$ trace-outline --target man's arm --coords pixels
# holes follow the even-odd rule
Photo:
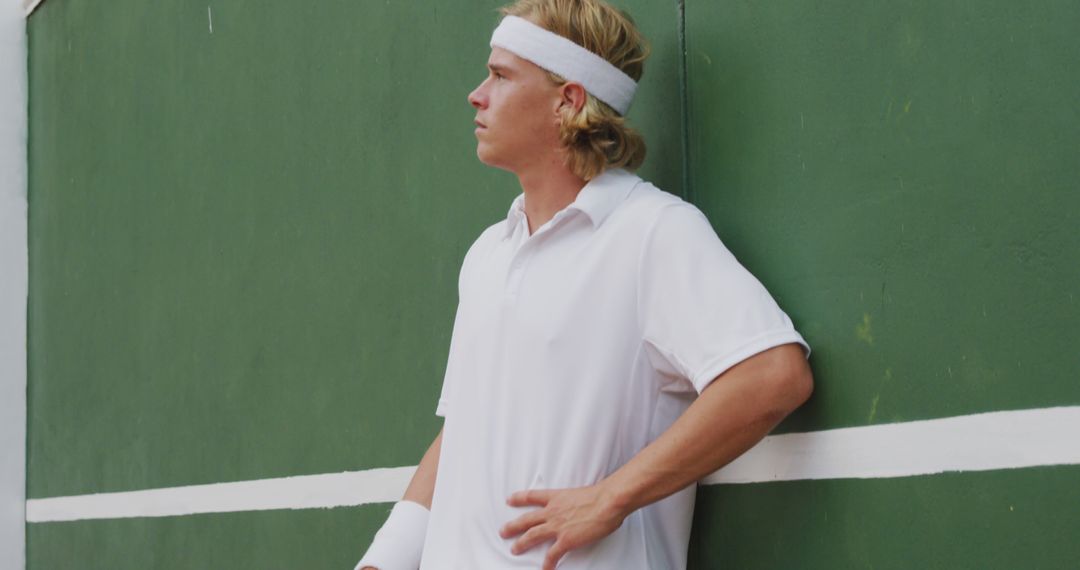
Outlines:
[[[401,500],[418,503],[430,511],[432,502],[441,448],[442,428],[423,456]],[[380,570],[373,566],[364,566],[360,570]]]
[[[430,510],[433,496],[441,448],[442,428],[422,458],[403,496],[403,500],[415,502]]]
[[[794,343],[770,349],[749,358],[719,375],[665,432],[623,466],[601,482],[588,487],[558,490],[533,490],[514,493],[507,501],[512,506],[543,506],[503,526],[500,535],[505,539],[525,532],[512,547],[512,553],[520,553],[546,541],[555,539],[544,561],[544,570],[552,570],[566,552],[598,541],[618,528],[626,517],[635,510],[669,496],[729,463],[759,442],[784,418],[808,399],[812,391],[812,375],[801,347]]]

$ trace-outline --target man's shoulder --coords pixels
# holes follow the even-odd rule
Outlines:
[[[646,211],[659,209],[670,204],[687,203],[679,196],[670,192],[661,189],[648,180],[640,179],[627,199],[627,205],[633,205]]]
[[[626,199],[616,219],[620,225],[625,225],[644,232],[655,223],[664,212],[673,208],[684,211],[701,212],[692,203],[685,201],[682,197],[659,188],[647,180],[641,180]]]

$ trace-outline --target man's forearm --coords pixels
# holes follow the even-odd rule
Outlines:
[[[392,567],[405,566],[416,568],[413,563],[419,566],[423,540],[423,531],[427,523],[427,514],[431,509],[431,500],[435,493],[435,478],[438,472],[438,461],[443,443],[443,431],[440,430],[420,461],[405,491],[405,495],[401,500],[419,504],[422,508],[404,503],[396,503],[386,524],[379,531],[372,545],[356,567],[360,570],[381,570],[373,564],[388,564]]]
[[[432,502],[441,447],[442,428],[423,456],[405,492],[403,499],[417,503],[430,510]]]
[[[808,398],[812,389],[812,376],[799,345],[790,344],[767,350],[740,363],[715,379],[669,429],[622,467],[601,482],[614,506],[624,516],[642,507],[662,499],[697,481],[737,458],[767,435],[779,422]]]

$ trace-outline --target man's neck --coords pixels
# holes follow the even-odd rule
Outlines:
[[[529,235],[549,221],[555,214],[573,202],[587,182],[574,174],[562,163],[548,168],[531,170],[527,172],[518,173],[519,182],[525,195],[524,207],[529,227]]]

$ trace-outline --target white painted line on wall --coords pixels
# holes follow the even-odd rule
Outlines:
[[[704,484],[745,483],[814,479],[857,478],[883,478],[934,474],[952,471],[977,471],[1080,463],[1080,406],[1013,411],[1004,411],[937,419],[770,436],[735,461],[703,480]]]
[[[140,517],[152,517],[262,510],[324,508],[393,502],[402,498],[416,466],[246,481],[28,500],[26,522],[41,522]]]
[[[951,471],[978,471],[1054,465],[1080,464],[1080,406],[976,414],[938,419],[770,436],[737,460],[702,480],[702,484],[754,483],[808,479],[884,478],[934,474]],[[125,492],[27,500],[27,522],[44,522],[135,517],[172,516],[206,513],[282,509],[324,508],[395,502],[402,497],[416,466]]]

